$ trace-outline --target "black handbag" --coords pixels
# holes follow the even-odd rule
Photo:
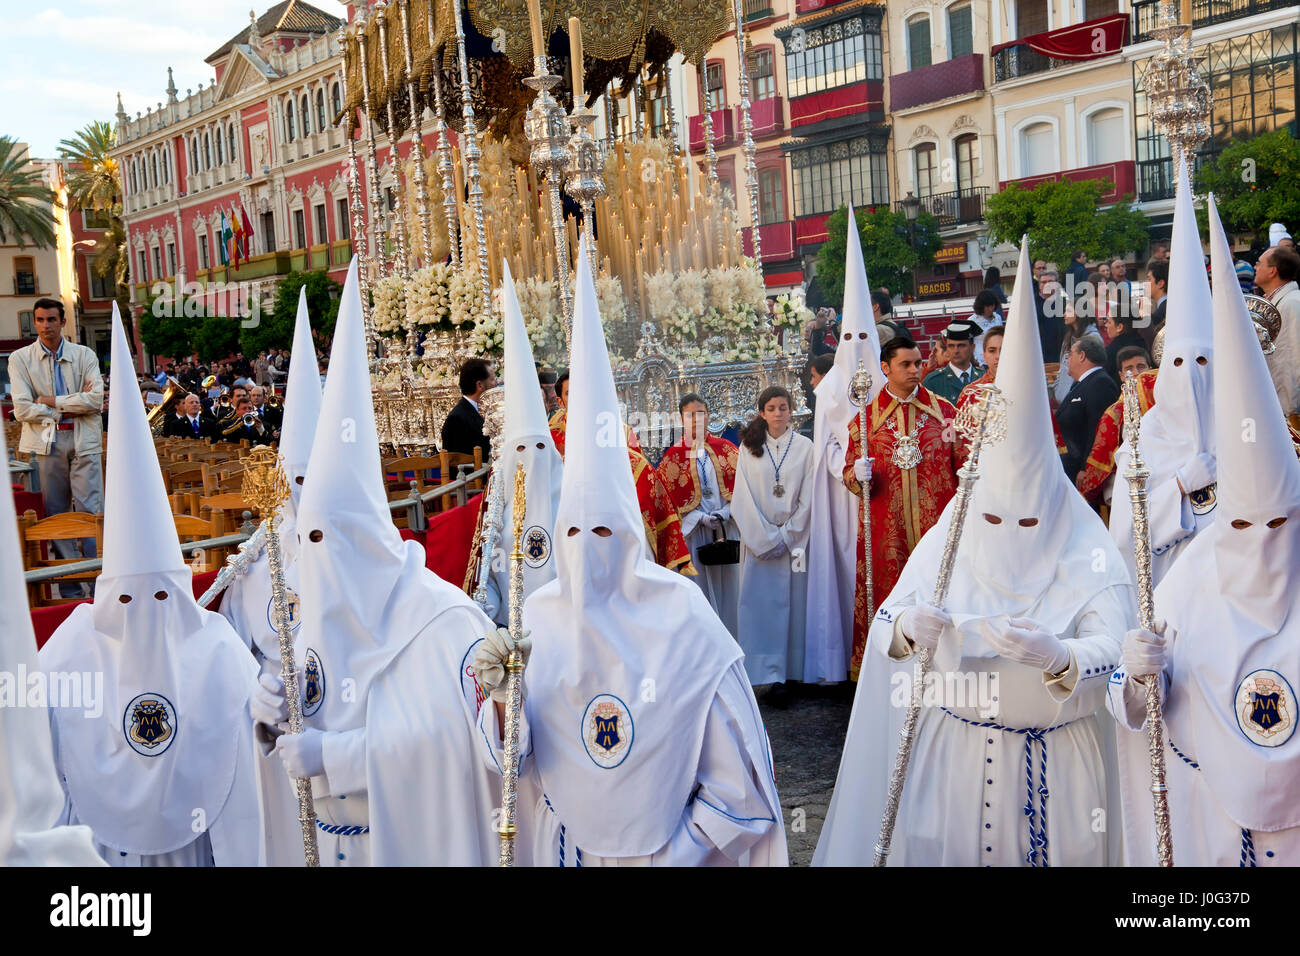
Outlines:
[[[738,564],[740,557],[740,541],[727,538],[725,520],[720,525],[722,532],[722,537],[699,547],[697,553],[699,563],[705,566],[717,566]]]

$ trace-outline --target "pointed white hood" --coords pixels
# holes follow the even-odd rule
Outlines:
[[[1026,241],[1022,242],[1018,270],[996,382],[1005,403],[1006,435],[1002,441],[983,445],[978,465],[979,472],[953,568],[946,607],[960,625],[963,617],[1023,616],[1035,619],[1055,633],[1066,633],[1078,611],[1102,590],[1118,585],[1131,591],[1127,570],[1104,525],[1069,482],[1060,463],[1053,436],[1039,334],[1032,301],[1033,284]],[[911,594],[930,602],[956,498],[918,544],[886,604],[895,605]]]
[[[1155,388],[1156,404],[1142,420],[1141,447],[1153,472],[1159,463],[1153,456],[1167,457],[1175,470],[1198,452],[1214,453],[1215,441],[1212,397],[1215,367],[1212,301],[1185,162],[1180,163],[1171,247],[1164,352]]]
[[[524,597],[555,577],[554,538],[555,517],[561,491],[563,463],[551,436],[531,349],[508,263],[503,263],[505,417],[497,479],[502,483],[504,506],[501,545],[490,566],[497,600],[488,608],[490,616],[503,623],[508,619],[509,563],[504,559],[512,547],[514,478],[518,464],[525,469],[526,516],[523,546],[526,556],[524,572]]]
[[[817,450],[823,447],[823,436],[835,436],[843,450],[847,448],[850,425],[859,411],[848,395],[852,377],[861,363],[872,376],[870,397],[873,401],[884,386],[885,379],[880,367],[880,344],[873,315],[871,295],[853,209],[850,205],[848,213],[844,293],[840,339],[832,368],[815,389],[816,401],[814,428],[814,443]]]
[[[742,653],[695,584],[653,563],[645,554],[643,524],[628,462],[626,441],[585,246],[579,252],[563,485],[555,524],[557,578],[534,593],[525,604],[525,627],[531,630],[535,649],[526,679],[535,757],[549,799],[580,847],[603,856],[647,855],[663,847],[677,826],[695,778],[705,719],[719,680]],[[601,743],[593,737],[598,711],[613,733]]]
[[[105,506],[104,564],[92,605],[77,607],[39,654],[45,671],[90,671],[104,674],[104,714],[95,720],[64,708],[56,712],[61,763],[76,816],[93,828],[97,840],[122,851],[151,854],[176,850],[195,840],[193,809],[203,807],[209,827],[224,807],[234,781],[238,749],[247,739],[231,728],[244,708],[254,665],[237,635],[220,615],[200,609],[193,596],[191,572],[183,560],[117,307],[113,314],[111,380]]]
[[[322,392],[304,287],[300,291],[291,355],[279,449],[291,491],[291,504],[286,504],[285,511],[295,510],[301,500],[302,480],[305,475],[322,403]]]
[[[474,606],[464,594],[426,569],[424,551],[417,543],[404,541],[394,526],[384,490],[363,330],[356,257],[352,260],[343,290],[324,392],[297,517],[299,593],[303,619],[295,637],[295,661],[308,670],[306,714],[309,725],[326,730],[345,730],[364,725],[370,682],[437,616],[453,607]],[[353,694],[339,686],[344,679],[352,681]]]
[[[1300,804],[1294,797],[1300,782],[1300,735],[1295,734],[1300,673],[1300,619],[1292,612],[1298,601],[1296,583],[1300,560],[1300,465],[1236,278],[1229,246],[1212,195],[1209,201],[1209,225],[1213,278],[1215,372],[1214,424],[1218,453],[1218,516],[1211,528],[1193,540],[1155,592],[1156,615],[1167,619],[1176,636],[1171,646],[1171,692],[1165,713],[1170,739],[1201,763],[1202,776],[1225,811],[1243,828],[1273,831],[1300,826]],[[1278,693],[1275,713],[1282,718],[1261,724],[1254,694]]]
[[[7,706],[0,710],[0,774],[4,795],[0,802],[0,866],[91,866],[103,864],[92,844],[89,828],[55,826],[64,801],[53,759],[47,707]],[[0,617],[0,671],[12,679],[15,704],[26,704],[27,682],[21,675],[35,675],[38,671],[36,645],[27,605],[22,563],[17,536],[14,499],[8,489],[0,489],[0,605],[7,609]],[[8,461],[8,451],[3,433],[0,429],[0,460]]]

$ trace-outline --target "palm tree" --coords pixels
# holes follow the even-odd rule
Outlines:
[[[46,248],[55,245],[54,217],[53,208],[56,198],[52,190],[47,187],[38,168],[31,164],[25,147],[18,149],[18,143],[13,137],[1,136],[0,141],[0,243],[16,242],[20,249],[26,247],[28,238],[38,248]]]
[[[69,197],[76,208],[96,210],[110,209],[121,200],[121,187],[118,163],[108,153],[115,145],[115,134],[111,125],[102,121],[92,121],[71,138],[60,140],[60,156],[78,165],[79,169],[68,181]]]

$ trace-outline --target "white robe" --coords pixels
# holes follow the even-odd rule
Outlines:
[[[1114,669],[1120,653],[1115,624],[1129,620],[1128,595],[1107,589],[1078,612],[1066,638],[1075,658],[1072,670],[1057,681],[1030,667],[992,655],[975,632],[978,620],[954,613],[954,622],[964,639],[963,657],[953,671],[933,677],[932,705],[922,708],[888,860],[890,865],[930,866],[1115,865],[1119,859],[1118,819],[1106,820],[1106,807],[1119,808],[1113,780],[1113,733],[1102,705],[1106,678]],[[813,865],[871,865],[884,806],[885,784],[874,777],[891,769],[911,691],[914,658],[901,663],[886,656],[891,642],[903,640],[890,616],[903,608],[884,609],[873,624],[847,737],[856,744],[845,755]],[[1043,806],[1046,810],[1045,857],[1034,851],[1031,829],[1041,838]],[[1049,799],[1039,801],[1044,768]]]
[[[1170,461],[1164,467],[1145,461],[1151,472],[1146,486],[1153,586],[1158,584],[1196,535],[1212,524],[1218,507],[1204,514],[1195,514],[1189,498],[1180,489]],[[1136,578],[1136,562],[1133,543],[1132,509],[1127,479],[1123,478],[1132,458],[1126,443],[1116,450],[1114,471],[1116,486],[1111,498],[1109,530],[1132,575]]]
[[[704,565],[698,559],[698,548],[714,541],[719,534],[699,523],[706,514],[721,514],[726,536],[732,541],[740,539],[740,532],[732,518],[730,504],[722,497],[720,482],[711,458],[706,455],[701,458],[688,458],[691,466],[705,469],[708,492],[701,491],[700,505],[694,510],[681,516],[682,533],[691,552],[692,562],[698,573],[692,580],[699,586],[729,633],[734,637],[739,633],[737,620],[740,576],[739,565]]]
[[[825,409],[832,401],[831,390],[845,390],[838,367],[833,367],[817,387],[818,401],[813,440],[814,460],[811,471],[805,654],[803,679],[807,682],[838,682],[847,679],[849,662],[852,655],[854,608],[856,581],[856,549],[859,530],[859,499],[842,483],[846,451],[839,435],[826,425]]]
[[[782,813],[775,786],[770,748],[761,717],[739,662],[728,670],[718,687],[705,724],[693,795],[681,814],[680,823],[667,844],[648,856],[601,857],[579,847],[547,797],[531,758],[532,742],[526,699],[520,727],[521,764],[518,791],[516,865],[584,867],[609,866],[786,866],[788,861]],[[495,708],[489,701],[479,714],[480,747],[485,765],[498,775],[504,759]]]
[[[741,534],[741,550],[738,640],[745,653],[745,667],[754,686],[803,679],[806,619],[808,522],[811,508],[813,451],[812,441],[789,430],[778,443],[767,437],[767,449],[759,459],[742,445],[738,457],[738,471],[732,502],[732,515]],[[773,494],[777,471],[769,450],[779,464],[784,493],[780,498]]]
[[[481,615],[471,608],[455,607],[438,614],[372,681],[365,701],[365,727],[327,733],[323,743],[324,775],[311,778],[318,821],[317,839],[322,866],[433,866],[488,865],[496,861],[495,807],[499,806],[500,787],[475,757],[475,708],[481,695],[472,672],[473,653],[485,628]]]
[[[271,608],[272,593],[268,558],[264,549],[243,575],[231,583],[222,596],[219,611],[249,648],[259,668],[259,677],[268,674],[281,679],[282,668]],[[263,819],[262,833],[264,842],[262,864],[274,866],[305,865],[296,791],[283,769],[283,762],[263,747],[255,747],[253,760],[259,785]],[[300,607],[295,599],[298,593],[297,548],[291,537],[297,533],[291,521],[283,526],[277,521],[277,533],[280,539],[285,583],[291,595],[291,637],[301,623]]]

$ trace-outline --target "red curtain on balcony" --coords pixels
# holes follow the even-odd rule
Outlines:
[[[1119,53],[1128,38],[1129,20],[1128,15],[1118,14],[1080,23],[1076,25],[1026,37],[996,45],[992,50],[994,54],[1008,47],[1024,45],[1041,54],[1059,59],[1070,60],[1089,60]]]

